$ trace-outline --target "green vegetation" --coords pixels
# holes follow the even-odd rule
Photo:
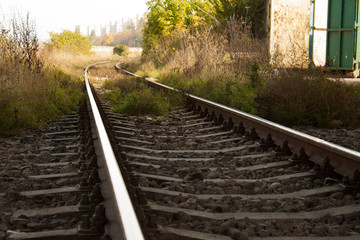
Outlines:
[[[275,54],[270,64],[265,35],[265,0],[213,0],[207,1],[193,0],[189,1],[175,0],[150,0],[148,4],[149,8],[147,19],[143,32],[143,49],[142,64],[137,72],[139,75],[155,77],[164,83],[205,98],[287,125],[311,125],[325,127],[332,127],[334,120],[343,123],[342,127],[360,127],[360,89],[356,86],[348,86],[342,83],[328,80],[324,73],[315,71],[311,73],[302,70],[291,69],[283,70],[275,68],[277,61],[282,61]]]
[[[88,37],[82,36],[80,33],[68,31],[69,30],[64,30],[63,32],[58,34],[56,33],[50,33],[51,38],[49,43],[47,45],[50,49],[51,50],[55,50],[67,52],[74,54],[78,54],[89,55],[91,52],[92,45]]]
[[[144,56],[148,57],[152,57],[154,53],[158,51],[163,41],[174,40],[174,35],[177,36],[189,31],[200,31],[205,27],[207,30],[210,26],[220,31],[226,29],[230,29],[230,36],[233,26],[228,22],[231,20],[250,26],[252,34],[262,38],[265,37],[265,18],[266,14],[265,4],[265,0],[211,0],[207,1],[195,0],[166,0],[162,1],[156,0],[152,0],[147,2],[149,9],[147,16],[147,20],[144,27],[143,34],[143,42]],[[172,41],[174,45],[180,41]]]
[[[110,101],[114,104],[113,111],[119,113],[130,115],[147,115],[162,116],[167,114],[174,106],[178,106],[183,104],[184,100],[181,96],[158,91],[154,89],[147,87],[142,80],[131,77],[122,77],[114,80],[109,80],[104,83],[103,87],[112,91],[104,94],[103,98]]]
[[[210,1],[199,1],[201,0],[194,1],[199,8],[193,6],[190,2],[181,0],[168,0],[164,1],[154,0],[147,3],[150,10],[147,15],[147,21],[145,24],[143,32],[143,51],[144,55],[151,56],[154,51],[160,48],[164,39],[169,39],[174,35],[180,34],[190,28],[200,27],[205,22],[215,21],[210,16],[200,9],[203,9],[211,14],[214,14]]]
[[[251,31],[254,36],[261,38],[266,37],[266,26],[265,22],[266,12],[266,0],[212,0],[213,5],[215,9],[216,14],[216,18],[222,21],[224,26],[230,19],[234,19],[238,22],[244,22],[246,25],[251,26]]]
[[[4,23],[0,23],[0,28],[3,29],[0,38],[0,49],[2,49],[0,59],[0,135],[8,135],[15,134],[24,130],[38,128],[50,120],[58,117],[62,114],[77,109],[79,103],[84,95],[81,91],[83,84],[79,79],[70,76],[55,68],[46,67],[38,56],[39,47],[34,28],[28,17],[22,20],[18,17],[13,19],[7,27]]]
[[[257,98],[259,105],[258,114],[269,119],[289,125],[309,125],[321,127],[342,127],[333,125],[334,120],[340,120],[344,126],[353,127],[360,127],[360,86],[356,86],[348,85],[342,82],[328,80],[324,73],[319,71],[310,73],[306,71],[292,71],[285,74],[285,72],[273,77],[261,91]]]
[[[130,52],[129,47],[123,44],[121,45],[116,45],[113,49],[113,54],[116,54],[120,56],[127,56]]]

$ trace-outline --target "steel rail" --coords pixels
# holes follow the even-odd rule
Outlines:
[[[201,98],[190,94],[185,94],[196,107],[200,107],[204,111],[210,113],[214,112],[217,116],[221,115],[223,119],[233,122],[234,126],[241,123],[248,132],[250,132],[252,128],[255,128],[258,136],[265,139],[266,139],[269,133],[274,143],[281,146],[286,140],[292,152],[299,154],[304,149],[310,161],[314,162],[322,166],[325,164],[332,167],[335,172],[353,179],[356,170],[360,171],[360,152],[355,151],[307,134],[295,130],[273,122],[251,114]],[[167,90],[181,92],[173,88],[157,82],[156,79],[150,78],[145,78],[122,69],[116,65],[117,69],[125,72],[125,73],[144,80],[151,85]]]
[[[111,184],[112,184],[112,188],[114,200],[117,206],[112,210],[116,211],[117,218],[122,222],[119,224],[118,228],[123,230],[123,238],[130,240],[144,240],[143,234],[130,198],[123,178],[120,171],[117,161],[108,136],[98,108],[88,80],[88,69],[95,65],[109,63],[113,61],[106,61],[92,64],[86,67],[85,72],[85,82],[88,95],[93,115],[95,121],[99,139],[101,144],[103,154]],[[117,240],[119,237],[117,235]]]

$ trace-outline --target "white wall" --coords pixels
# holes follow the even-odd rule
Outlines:
[[[309,62],[308,58],[309,52],[310,13],[310,0],[270,0],[270,16],[269,20],[270,30],[270,40],[269,38],[270,53],[275,64],[280,67],[302,67],[306,68]],[[313,58],[315,65],[324,67],[326,59],[326,47],[327,35],[326,31],[327,27],[328,4],[328,0],[315,0],[315,25],[313,49]]]
[[[270,19],[270,53],[272,57],[272,62],[279,67],[301,67],[306,68],[309,62],[308,58],[309,44],[310,16],[310,0],[271,0]]]
[[[326,57],[326,47],[327,35],[326,28],[327,30],[328,10],[328,0],[316,0],[315,3],[315,22],[314,24],[316,29],[320,29],[319,30],[315,30],[314,35],[314,61],[315,65],[319,66],[323,66],[325,65]]]

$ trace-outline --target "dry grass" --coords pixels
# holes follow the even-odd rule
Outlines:
[[[49,66],[53,66],[60,69],[69,74],[76,76],[82,76],[84,73],[84,68],[89,65],[96,62],[107,61],[124,61],[128,59],[117,55],[112,54],[107,51],[96,51],[89,55],[75,55],[67,52],[49,51],[45,48],[42,48],[40,54],[42,60],[45,64]],[[140,52],[132,52],[129,56],[129,58],[134,59],[140,59]]]
[[[360,86],[351,86],[339,81],[329,81],[323,72],[317,71],[310,73],[306,71],[289,71],[287,72],[282,72],[272,78],[266,85],[258,96],[258,100],[260,104],[259,114],[265,117],[284,124],[291,125],[309,125],[321,127],[342,127],[333,125],[334,120],[341,122],[343,126],[352,127],[356,127],[360,126]]]
[[[8,135],[15,134],[24,130],[38,128],[50,120],[56,118],[62,114],[76,109],[83,96],[81,91],[82,83],[69,75],[57,69],[45,65],[39,56],[39,48],[35,30],[28,17],[24,19],[17,17],[10,21],[10,24],[6,25],[0,22],[0,27],[2,30],[0,37],[0,49],[2,49],[0,57],[0,135]]]
[[[111,60],[117,60],[121,58],[114,56],[105,56],[101,55],[93,54],[89,56],[81,55],[76,55],[66,52],[48,51],[43,49],[41,53],[41,57],[45,64],[47,65],[56,67],[70,74],[77,76],[82,76],[84,73],[84,68],[88,65],[95,62]]]
[[[263,42],[251,37],[250,28],[235,21],[230,21],[228,29],[220,32],[216,32],[211,28],[199,31],[195,30],[191,31],[185,31],[173,36],[169,39],[164,39],[161,41],[160,48],[156,49],[153,53],[145,58],[152,61],[156,69],[157,67],[160,71],[164,70],[165,74],[172,72],[176,74],[180,73],[189,78],[199,77],[204,78],[223,76],[228,74],[232,75],[241,76],[246,75],[249,65],[256,61],[261,65],[267,64],[267,50]],[[148,63],[147,70],[152,65]]]
[[[288,125],[312,125],[324,127],[332,127],[333,120],[339,120],[343,123],[343,127],[360,127],[360,91],[359,87],[329,81],[323,72],[317,71],[310,73],[305,70],[299,70],[307,65],[305,54],[300,48],[296,41],[291,42],[287,45],[293,49],[288,49],[289,58],[299,63],[291,66],[295,69],[277,69],[273,66],[282,66],[281,54],[275,54],[271,61],[266,47],[263,42],[252,37],[248,27],[237,22],[229,21],[227,30],[223,32],[215,32],[211,29],[206,29],[202,31],[188,31],[164,40],[160,48],[147,56],[147,61],[137,73],[141,75],[148,75],[159,78],[163,82],[174,87],[244,111],[259,115],[280,123]]]

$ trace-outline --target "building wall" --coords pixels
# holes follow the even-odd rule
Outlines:
[[[306,68],[309,63],[308,57],[309,47],[310,14],[310,0],[271,0],[269,3],[269,11],[270,15],[269,20],[270,24],[269,37],[269,49],[272,59],[272,63],[279,67],[299,67]]]
[[[315,17],[314,24],[315,28],[314,35],[314,56],[313,60],[316,66],[323,66],[325,65],[326,57],[326,49],[327,35],[326,28],[327,30],[328,12],[328,0],[316,0],[315,3]]]

